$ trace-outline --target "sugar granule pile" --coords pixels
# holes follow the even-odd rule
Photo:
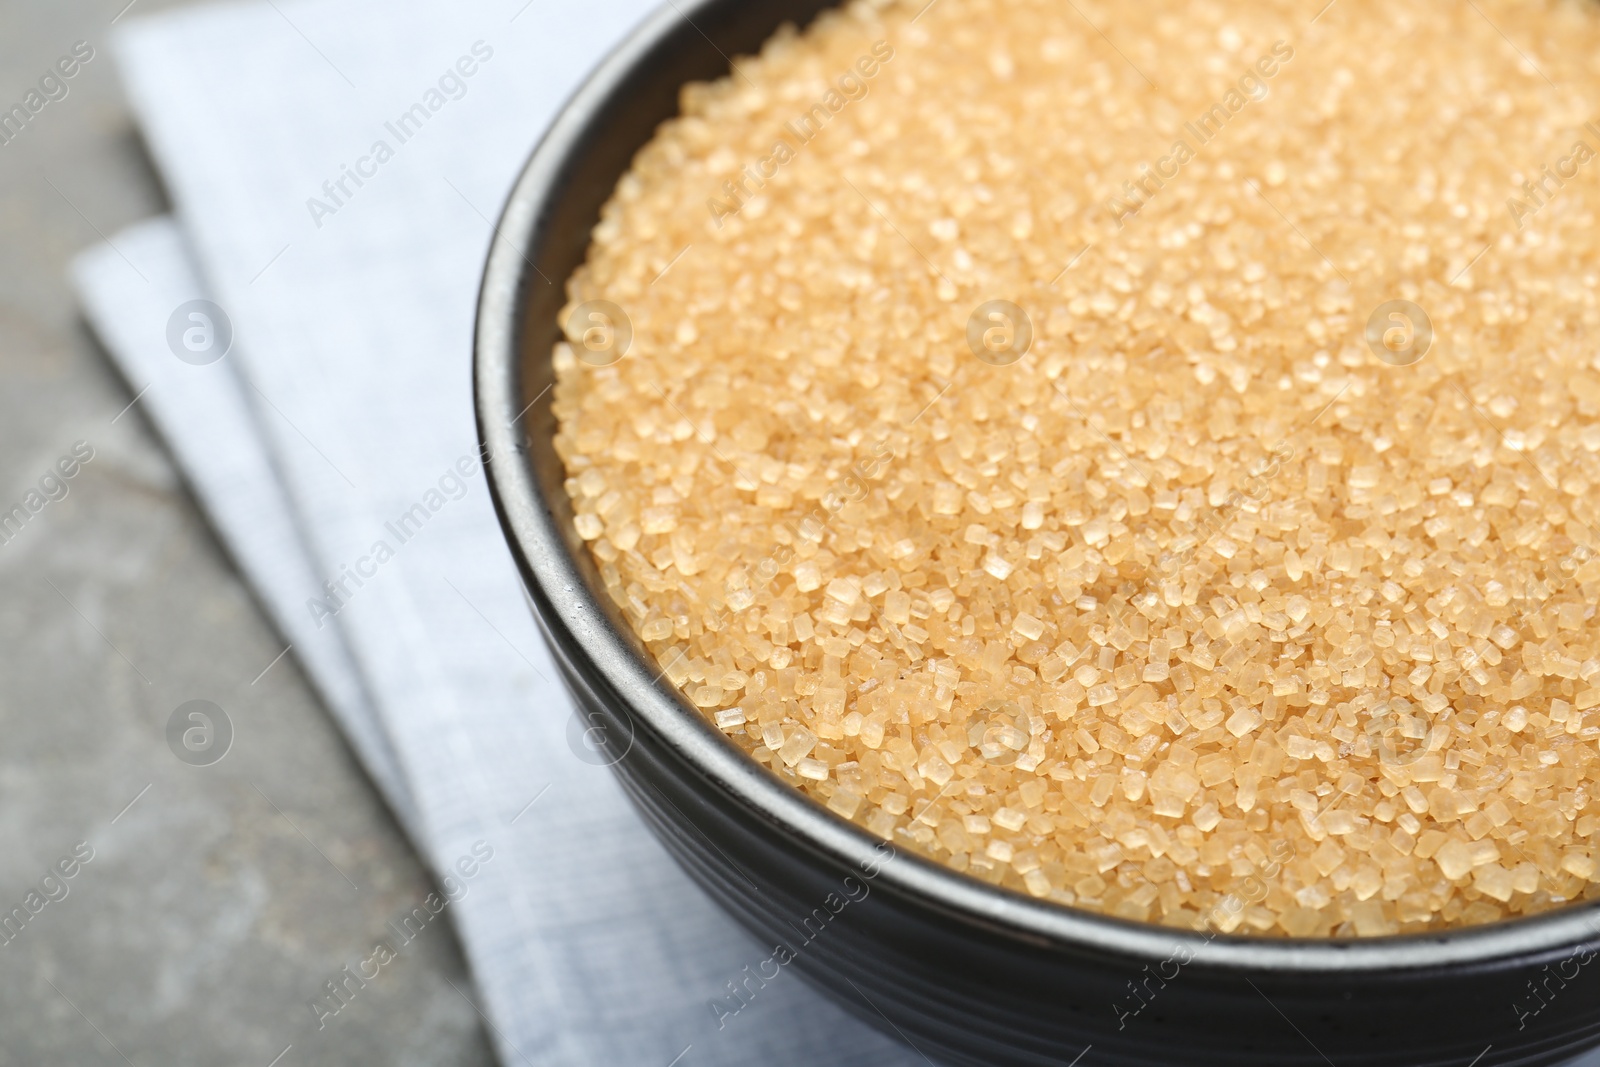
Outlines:
[[[577,524],[611,593],[675,686],[751,756],[846,819],[974,877],[1067,905],[1179,927],[1299,937],[1372,936],[1488,922],[1597,895],[1600,535],[1600,305],[1600,140],[1584,102],[1600,100],[1600,12],[1587,2],[1341,2],[1319,15],[1306,3],[1063,4],[1030,0],[855,3],[774,38],[716,83],[694,84],[615,190],[569,292],[554,404]]]

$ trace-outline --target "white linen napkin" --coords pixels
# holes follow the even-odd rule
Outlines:
[[[590,67],[648,10],[639,0],[560,5],[544,0],[478,0],[447,5],[416,0],[269,0],[205,7],[129,22],[115,47],[137,117],[174,200],[178,220],[145,223],[84,254],[74,272],[89,316],[187,475],[195,493],[418,846],[442,879],[481,842],[494,850],[452,909],[502,1061],[547,1064],[914,1064],[923,1058],[855,1020],[797,979],[778,980],[721,1029],[709,1005],[744,968],[767,955],[699,892],[644,829],[608,770],[581,762],[567,745],[571,708],[531,619],[475,461],[469,348],[477,283],[497,210],[539,133]],[[201,363],[210,345],[231,326],[232,347],[219,362]],[[304,1041],[315,1042],[318,1013],[307,1010]],[[321,992],[308,974],[307,1003]],[[352,964],[371,949],[352,945]]]
[[[74,264],[74,279],[86,316],[120,366],[145,411],[163,433],[217,531],[304,668],[397,817],[408,830],[418,824],[412,798],[386,729],[371,703],[338,625],[319,629],[303,604],[310,595],[323,596],[289,499],[281,485],[268,448],[257,431],[254,407],[233,362],[217,366],[179,361],[163,342],[172,311],[205,299],[180,230],[169,217],[144,222],[117,235],[115,248],[103,245],[82,255]],[[205,323],[180,314],[182,328],[205,330]],[[251,683],[256,685],[279,661],[275,659]],[[212,334],[212,342],[221,352],[228,340]],[[203,359],[207,353],[185,349],[193,360]],[[199,347],[206,339],[198,335],[191,339]]]

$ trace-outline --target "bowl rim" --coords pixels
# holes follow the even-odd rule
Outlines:
[[[555,511],[543,501],[519,424],[525,413],[521,354],[527,306],[524,285],[540,229],[563,183],[566,166],[607,104],[683,19],[690,21],[728,0],[670,0],[633,29],[569,97],[526,161],[497,222],[482,277],[473,344],[474,410],[491,493],[506,539],[522,573],[548,608],[540,614],[552,636],[581,650],[586,663],[636,722],[642,722],[724,796],[789,831],[840,868],[878,870],[876,885],[1018,942],[1114,954],[1142,962],[1169,959],[1178,948],[1209,969],[1294,976],[1370,974],[1518,964],[1600,942],[1600,902],[1577,902],[1538,915],[1428,933],[1334,940],[1203,933],[1124,919],[1036,899],[989,884],[899,848],[885,859],[879,838],[842,818],[760,766],[668,686],[614,625],[569,551]]]

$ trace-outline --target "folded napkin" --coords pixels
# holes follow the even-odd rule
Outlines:
[[[744,968],[768,954],[701,895],[645,830],[607,769],[581,761],[566,740],[573,711],[538,635],[476,464],[469,350],[477,282],[499,208],[532,144],[586,71],[648,11],[639,0],[560,5],[540,0],[476,0],[448,5],[410,0],[269,0],[198,8],[127,22],[115,48],[138,121],[175,202],[176,219],[142,223],[81,256],[74,273],[86,311],[228,547],[425,858],[442,880],[472,867],[470,892],[448,911],[463,941],[501,1059],[508,1064],[915,1064],[923,1058],[852,1018],[796,978],[776,982],[721,1028],[709,1005]],[[318,1012],[309,1009],[302,1041],[316,1042]],[[325,975],[306,975],[308,1005]],[[351,944],[352,963],[372,948]]]

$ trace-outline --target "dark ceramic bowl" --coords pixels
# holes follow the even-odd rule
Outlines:
[[[1584,905],[1530,919],[1424,937],[1315,941],[1200,936],[1078,911],[996,888],[910,854],[885,855],[884,844],[790,787],[745,755],[674,690],[611,602],[573,525],[561,464],[552,447],[551,356],[566,279],[583,258],[600,208],[636,152],[675,111],[680,84],[727,74],[729,56],[752,53],[784,20],[805,24],[827,4],[812,0],[675,0],[637,30],[570,100],[529,160],[506,206],[485,272],[477,323],[475,362],[477,418],[497,510],[553,654],[582,713],[604,727],[617,772],[643,816],[686,870],[735,918],[767,944],[794,940],[793,928],[829,898],[871,879],[870,896],[841,910],[792,965],[873,1026],[897,1029],[928,1057],[953,1064],[1456,1066],[1553,1065],[1600,1041],[1600,967],[1584,966],[1600,946],[1600,914]]]

